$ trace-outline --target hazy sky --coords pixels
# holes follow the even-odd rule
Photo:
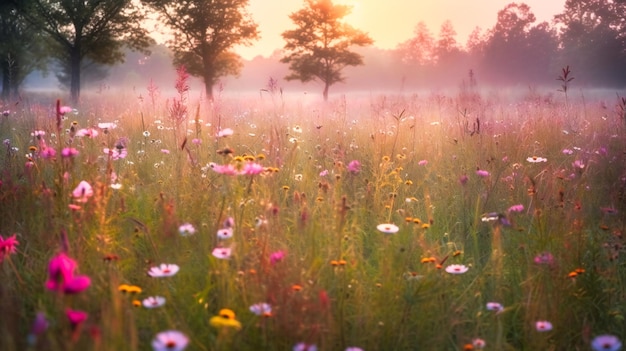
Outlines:
[[[483,30],[493,27],[497,19],[497,12],[512,2],[524,2],[530,6],[538,21],[551,21],[555,14],[562,12],[565,0],[415,0],[335,0],[335,3],[353,5],[353,12],[346,19],[355,27],[369,33],[377,47],[387,49],[395,48],[397,44],[412,37],[417,22],[424,21],[436,37],[441,25],[447,19],[451,20],[457,33],[457,41],[464,45],[468,36],[476,26],[480,26]],[[280,49],[285,45],[280,33],[295,27],[288,16],[303,7],[304,0],[250,0],[249,10],[259,26],[261,38],[252,46],[236,50],[247,60],[259,55],[268,56],[276,49]]]

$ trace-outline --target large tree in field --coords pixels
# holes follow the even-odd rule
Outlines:
[[[10,0],[17,6],[21,13],[30,23],[47,36],[50,53],[59,63],[61,68],[70,78],[70,90],[71,100],[75,103],[79,101],[81,85],[81,65],[86,58],[96,63],[112,65],[123,61],[123,50],[125,46],[135,49],[145,51],[152,42],[145,29],[140,26],[144,17],[132,0]]]
[[[372,44],[373,40],[365,33],[354,28],[341,20],[352,11],[349,6],[333,4],[332,0],[305,0],[305,7],[289,16],[298,29],[285,31],[282,35],[286,42],[285,48],[287,52],[280,62],[288,63],[292,73],[285,78],[289,80],[298,80],[306,82],[318,79],[324,83],[323,98],[327,101],[329,87],[336,83],[345,81],[345,77],[340,73],[345,67],[363,65],[363,59],[361,55],[349,50],[353,46],[366,46]]]
[[[240,56],[232,51],[233,47],[240,45],[249,45],[254,40],[258,38],[258,27],[246,10],[249,0],[141,0],[147,5],[158,12],[162,21],[172,30],[174,39],[168,41],[168,45],[175,55],[174,60],[175,65],[184,65],[189,73],[203,78],[207,97],[212,100],[213,94],[213,87],[221,76],[238,74],[241,68]]]

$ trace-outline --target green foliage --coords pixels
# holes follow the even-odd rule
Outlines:
[[[279,105],[256,98],[220,100],[217,108],[189,100],[195,117],[180,121],[160,117],[168,114],[166,104],[156,96],[155,104],[138,103],[134,94],[102,93],[58,122],[48,116],[49,105],[29,105],[0,122],[0,140],[5,140],[0,158],[0,232],[3,239],[15,234],[20,243],[14,253],[2,252],[0,296],[0,349],[5,350],[95,350],[106,348],[146,350],[157,333],[175,328],[190,338],[189,350],[284,350],[300,342],[315,343],[319,349],[341,351],[352,345],[368,350],[458,350],[480,337],[492,350],[585,350],[594,336],[607,333],[626,338],[623,299],[626,289],[623,214],[626,210],[623,124],[622,113],[587,121],[575,133],[563,132],[571,123],[563,114],[563,104],[546,99],[518,101],[503,95],[485,97],[477,90],[471,99],[458,94],[436,98],[399,95],[361,98],[307,105],[287,97]],[[77,295],[58,295],[45,288],[48,261],[65,246],[78,265],[77,272],[91,277],[91,287]],[[242,330],[218,330],[208,323],[223,307],[234,311]],[[264,166],[257,176],[218,174],[218,164],[242,170],[250,161]],[[571,113],[601,114],[603,106],[574,98],[568,102]],[[150,278],[145,271],[162,263],[177,263],[181,270],[172,277]],[[50,323],[47,331],[27,343],[35,313],[44,312]],[[92,138],[74,136],[75,131],[115,120],[117,127]],[[90,313],[82,328],[73,329],[64,316],[66,306]],[[85,202],[77,202],[72,191],[82,179],[93,185],[94,195]],[[164,306],[154,309],[133,306],[133,301],[156,295],[167,298]],[[103,148],[114,148],[126,137],[127,157],[114,160]],[[271,316],[256,316],[249,306],[264,301],[272,306]],[[216,234],[230,216],[234,237],[221,241]],[[211,254],[215,248],[232,248],[231,259],[220,260]],[[138,285],[143,291],[132,296],[118,290],[121,284]],[[376,229],[380,223],[395,223],[399,231],[388,235]],[[177,232],[182,223],[192,223],[197,233],[184,237]],[[465,274],[449,274],[444,269],[454,263],[469,267]],[[537,332],[535,322],[549,320],[555,329]],[[233,136],[217,137],[218,126],[234,128]],[[74,146],[80,154],[63,158],[61,149]],[[503,304],[502,312],[486,310],[488,301]],[[54,158],[44,156],[44,146],[58,150]],[[499,222],[484,221],[486,213],[496,213]],[[360,171],[350,171],[350,161],[360,160]],[[283,259],[271,261],[271,253],[285,251]],[[547,252],[551,258],[539,265],[536,259]],[[36,130],[46,131],[43,140],[31,134]],[[489,172],[489,176],[476,175],[476,168]],[[507,210],[513,205],[523,205],[523,210]],[[320,119],[311,124],[312,113]]]
[[[172,30],[173,38],[168,41],[168,46],[175,52],[174,65],[184,65],[190,74],[203,78],[205,85],[205,93],[211,100],[213,95],[213,86],[217,83],[219,78],[228,75],[237,75],[241,68],[240,57],[231,49],[238,45],[248,45],[258,37],[257,25],[245,10],[249,0],[142,0],[145,4],[158,12],[162,21]]]
[[[290,15],[291,19],[297,28],[293,30],[285,31],[282,35],[286,42],[285,49],[288,53],[280,61],[288,64],[292,73],[285,78],[289,80],[298,80],[306,82],[318,79],[324,83],[323,99],[327,100],[329,87],[345,80],[341,70],[348,66],[357,66],[363,64],[362,56],[349,49],[354,46],[366,46],[373,43],[372,39],[365,33],[341,21],[344,17],[350,13],[350,6],[336,5],[330,0],[307,0],[304,8]]]
[[[16,3],[21,14],[49,40],[46,41],[51,56],[58,61],[63,75],[69,76],[71,98],[74,102],[78,101],[80,94],[82,62],[86,59],[99,64],[111,65],[123,61],[123,46],[138,50],[145,50],[152,42],[146,29],[141,26],[144,16],[131,0],[90,0],[86,1],[78,0],[29,0]]]

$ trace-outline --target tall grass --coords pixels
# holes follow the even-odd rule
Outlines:
[[[19,245],[0,262],[0,350],[147,350],[158,332],[178,329],[188,337],[190,350],[287,350],[302,342],[324,350],[343,350],[352,345],[367,350],[469,350],[477,337],[493,350],[588,350],[595,335],[612,334],[624,340],[626,287],[623,250],[626,203],[626,142],[622,113],[605,108],[615,101],[580,104],[570,95],[566,106],[547,97],[510,100],[505,96],[476,94],[469,96],[378,96],[340,99],[328,105],[271,97],[229,99],[222,97],[213,102],[183,98],[168,100],[151,95],[151,104],[124,95],[87,97],[79,109],[58,116],[53,101],[21,104],[1,119],[0,139],[5,140],[0,158],[0,236],[16,235]],[[61,251],[78,262],[77,272],[92,278],[89,288],[75,295],[46,289],[48,262]],[[216,166],[229,164],[240,170],[252,161],[266,168],[261,174],[229,176],[216,172]],[[223,309],[233,310],[242,328],[217,327],[209,321]],[[162,263],[178,264],[180,271],[172,277],[152,278],[145,273]],[[166,305],[153,309],[134,306],[133,301],[156,295],[165,297]],[[71,194],[83,179],[93,187],[93,196],[81,203]],[[86,311],[89,319],[73,327],[66,318],[66,308]],[[235,237],[221,241],[216,234],[232,218]],[[33,334],[32,323],[39,312],[46,314],[47,329]],[[263,301],[272,306],[271,314],[257,316],[248,308]],[[57,150],[54,157],[45,158],[41,141],[31,133],[44,130],[45,146]],[[99,133],[95,138],[74,136],[77,130],[94,127]],[[230,259],[220,259],[211,254],[215,248],[232,248]],[[397,233],[387,234],[376,229],[383,222],[398,225]],[[186,222],[196,227],[195,235],[182,236],[178,228]],[[463,275],[445,272],[452,263],[470,268]],[[120,292],[121,284],[140,286],[139,295]],[[170,117],[172,103],[187,103],[183,112]],[[552,330],[537,331],[537,321],[550,321]],[[487,310],[488,301],[504,305],[502,312]],[[78,156],[61,157],[66,147],[76,148]],[[128,151],[118,159],[103,148]],[[102,130],[97,124],[113,122],[117,128]],[[235,133],[218,138],[227,127]],[[547,158],[546,162],[527,161],[532,157]]]

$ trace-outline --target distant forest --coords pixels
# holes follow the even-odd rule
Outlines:
[[[364,65],[345,69],[346,82],[336,86],[337,91],[359,90],[364,91],[410,91],[420,89],[444,89],[457,88],[461,85],[510,86],[523,87],[548,85],[559,87],[557,79],[564,67],[569,66],[579,87],[626,88],[626,2],[615,0],[568,0],[562,13],[556,15],[552,21],[538,23],[530,7],[523,3],[509,3],[497,13],[497,23],[491,28],[475,28],[466,43],[459,43],[453,22],[446,21],[437,29],[428,28],[423,22],[416,23],[413,36],[391,50],[378,49],[375,45],[353,50],[364,56]],[[173,87],[175,76],[173,54],[166,46],[153,44],[148,48],[150,54],[124,49],[125,60],[122,64],[108,65],[87,59],[82,62],[81,82],[87,89],[106,89],[119,86],[134,87],[143,93],[150,82],[162,89]],[[217,87],[226,91],[260,91],[271,85],[288,90],[310,90],[316,92],[317,85],[288,82],[283,79],[289,73],[287,65],[280,62],[284,52],[279,48],[269,57],[259,56],[251,60],[242,60],[242,66],[238,76],[226,75],[220,79]],[[23,90],[66,87],[69,83],[66,75],[60,74],[59,64],[47,58],[45,50],[31,50],[31,55],[39,55],[23,80]],[[2,69],[3,97],[8,95],[10,62],[4,59]],[[7,55],[7,42],[0,45],[0,58]],[[6,15],[0,18],[0,30],[8,27]]]

